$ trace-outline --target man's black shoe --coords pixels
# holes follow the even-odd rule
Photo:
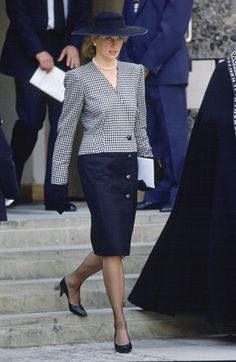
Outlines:
[[[161,206],[159,204],[150,202],[148,201],[142,201],[144,202],[137,203],[137,205],[136,209],[139,210],[147,210],[160,209]]]
[[[173,204],[171,203],[166,203],[168,204],[164,204],[160,209],[160,212],[164,213],[167,212],[171,212],[173,207]]]
[[[75,204],[68,202],[65,207],[64,210],[65,211],[73,212],[77,210],[77,208]],[[56,211],[56,208],[54,204],[52,203],[46,203],[45,206],[45,210],[50,211],[52,210]]]

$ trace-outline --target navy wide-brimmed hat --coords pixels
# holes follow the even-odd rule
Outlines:
[[[91,35],[114,36],[127,36],[127,37],[131,36],[142,35],[147,33],[147,29],[143,28],[144,27],[130,26],[126,25],[125,21],[122,15],[118,13],[112,12],[100,12],[93,18],[92,25],[88,27],[80,28],[76,29],[72,34],[77,35],[88,35],[93,36]]]

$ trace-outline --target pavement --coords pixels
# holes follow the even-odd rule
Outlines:
[[[236,361],[236,338],[218,337],[206,337],[204,338],[163,338],[152,340],[132,341],[133,347],[132,352],[126,355],[115,353],[112,342],[80,344],[64,345],[8,349],[0,349],[0,362],[51,362],[55,361],[60,362],[112,362],[121,361],[125,362],[132,361],[138,362],[143,361]]]
[[[0,348],[0,362],[51,362],[55,361],[60,362],[100,362],[133,361],[137,362],[144,361],[236,361],[236,336],[206,336],[201,338],[197,337],[191,338],[161,338],[153,340],[142,340],[140,341],[132,340],[133,350],[130,354],[126,355],[119,354],[114,351],[113,343],[109,342],[97,343],[81,343],[66,345],[57,345],[34,347],[12,348]],[[42,218],[46,216],[52,218],[60,218],[61,216],[54,211],[45,211],[42,204],[26,204],[8,208],[8,220],[19,220],[23,221]],[[68,212],[62,215],[70,218],[88,214],[88,210],[84,202],[77,202],[78,211],[74,213]],[[147,213],[150,211],[140,211]]]

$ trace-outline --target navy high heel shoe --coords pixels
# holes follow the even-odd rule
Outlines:
[[[70,303],[69,299],[69,295],[68,288],[65,281],[65,278],[63,278],[60,283],[60,298],[63,294],[63,293],[65,294],[68,300],[68,305],[69,309],[72,313],[81,317],[85,317],[87,316],[87,312],[85,310],[82,305],[74,305]]]
[[[132,345],[130,341],[128,344],[124,345],[119,345],[114,342],[114,345],[116,352],[121,353],[130,353],[132,350]]]
[[[121,353],[130,353],[132,350],[132,344],[131,344],[129,336],[128,335],[129,341],[129,343],[125,345],[120,345],[116,344],[115,339],[116,335],[115,333],[114,340],[114,347],[116,352]]]

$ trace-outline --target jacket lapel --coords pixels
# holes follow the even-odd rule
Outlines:
[[[138,12],[141,11],[142,8],[147,0],[140,0],[139,9],[138,7]]]
[[[142,8],[147,0],[140,0],[140,2],[138,10],[135,14],[134,9],[134,0],[125,0],[125,8],[126,20],[128,20],[129,24],[138,16]]]
[[[139,7],[137,13],[136,12],[135,14],[133,10],[134,17],[134,18],[139,15],[142,10],[143,7],[147,0],[140,0]]]
[[[128,6],[126,5],[127,6],[128,16],[126,14],[126,16],[128,19],[133,20],[135,16],[134,9],[134,0],[125,0],[128,4]]]

